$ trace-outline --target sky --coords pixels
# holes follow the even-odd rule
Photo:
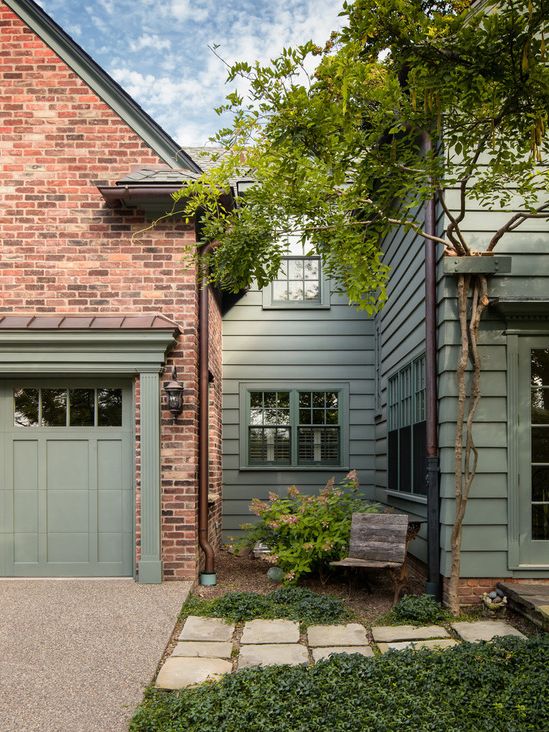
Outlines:
[[[42,7],[182,146],[198,146],[208,144],[209,137],[230,121],[219,117],[214,111],[231,89],[226,83],[227,67],[207,46],[218,46],[216,51],[226,62],[259,60],[265,62],[274,57],[286,46],[295,46],[310,39],[321,45],[327,40],[332,30],[341,26],[342,20],[338,16],[344,0],[234,0],[230,2],[215,0],[37,0]]]

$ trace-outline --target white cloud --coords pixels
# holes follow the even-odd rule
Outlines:
[[[191,4],[190,0],[171,0],[166,6],[167,13],[180,21],[192,20],[197,23],[204,21],[208,16],[209,12],[207,8],[202,5],[197,4],[195,5]]]
[[[66,32],[70,35],[74,37],[80,37],[82,33],[82,29],[80,25],[78,24],[67,24],[65,27]]]
[[[224,123],[213,112],[231,89],[236,88],[242,93],[246,91],[246,83],[239,80],[226,87],[227,67],[208,49],[208,45],[219,44],[218,53],[229,64],[239,60],[267,62],[280,54],[283,47],[300,44],[310,39],[322,45],[333,29],[341,26],[343,20],[337,17],[344,0],[237,0],[223,4],[216,0],[103,0],[85,3],[81,0],[39,0],[47,12],[51,13],[57,22],[78,38],[78,42],[173,136],[184,144],[203,144]]]
[[[167,38],[162,38],[155,34],[144,34],[135,40],[130,41],[129,47],[131,51],[137,52],[147,48],[158,50],[167,50],[171,48],[171,41]]]

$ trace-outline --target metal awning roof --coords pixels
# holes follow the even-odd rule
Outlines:
[[[38,314],[10,314],[0,315],[0,330],[151,330],[180,331],[179,324],[158,313],[141,313],[129,314],[105,313],[93,314],[72,313],[66,314],[46,313]]]

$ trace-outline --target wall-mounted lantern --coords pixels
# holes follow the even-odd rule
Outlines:
[[[183,395],[184,387],[182,383],[177,380],[177,371],[175,365],[172,368],[172,379],[164,385],[164,390],[167,395],[167,406],[173,417],[174,421],[175,421],[178,415],[182,412],[183,406]]]

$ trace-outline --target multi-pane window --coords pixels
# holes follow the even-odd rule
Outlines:
[[[298,392],[299,404],[298,449],[298,461],[299,465],[316,464],[336,465],[340,463],[339,451],[340,442],[339,409],[339,397],[337,392],[312,391]]]
[[[425,357],[421,356],[401,369],[388,380],[388,486],[389,490],[422,495],[426,495],[425,466],[426,432],[425,413]]]
[[[321,303],[320,261],[319,257],[289,257],[284,259],[276,280],[272,284],[272,303]]]
[[[117,388],[54,388],[16,387],[14,391],[14,425],[22,427],[105,427],[122,425],[122,390]]]
[[[248,444],[250,464],[290,464],[291,460],[290,437],[291,430],[290,423],[290,393],[286,391],[260,391],[262,392],[250,392],[249,429]]]
[[[264,291],[263,303],[265,307],[329,307],[329,295],[328,286],[322,275],[322,266],[320,257],[306,250],[298,237],[293,237],[287,243],[287,255],[282,260],[280,269],[276,278]]]
[[[249,390],[247,400],[247,461],[249,465],[279,466],[337,466],[342,464],[341,452],[342,406],[341,392],[337,390],[294,389],[290,390]]]
[[[549,541],[549,349],[532,349],[531,354],[531,530],[532,540]]]

